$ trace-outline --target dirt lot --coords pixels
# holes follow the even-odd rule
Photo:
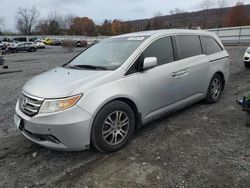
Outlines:
[[[67,52],[60,48],[51,48],[32,53],[22,53],[6,56],[5,58],[11,70],[22,70],[22,72],[10,74],[0,74],[0,187],[242,187],[250,187],[250,128],[244,127],[244,114],[234,100],[250,91],[250,70],[246,70],[241,61],[246,47],[228,47],[232,62],[231,81],[227,86],[220,102],[213,105],[207,105],[201,102],[176,113],[145,126],[133,139],[127,147],[116,153],[108,155],[101,154],[92,149],[80,152],[58,152],[41,147],[24,138],[15,128],[13,122],[14,107],[23,84],[30,78],[51,68],[61,65],[78,53],[80,49],[73,52]]]

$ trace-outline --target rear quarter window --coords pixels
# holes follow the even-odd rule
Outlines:
[[[183,59],[199,55],[203,54],[202,53],[201,43],[198,35],[183,35],[179,36],[176,36],[175,39],[176,46],[178,54],[178,59]]]
[[[215,39],[211,37],[201,36],[201,40],[204,53],[204,54],[209,55],[219,52],[221,52],[223,49],[222,48]]]

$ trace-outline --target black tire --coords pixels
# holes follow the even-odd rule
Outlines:
[[[212,78],[210,82],[208,90],[206,96],[206,102],[210,104],[215,103],[219,101],[221,97],[224,85],[223,84],[223,80],[220,75],[216,73]],[[215,83],[219,83],[218,84],[215,88],[214,85]]]
[[[249,63],[245,62],[244,61],[245,68],[250,68],[250,61]]]
[[[31,52],[35,52],[37,50],[35,48],[31,48],[30,51]]]
[[[103,153],[110,153],[118,151],[126,145],[127,145],[132,136],[134,132],[135,126],[135,116],[133,111],[130,106],[123,102],[119,101],[113,101],[104,106],[97,114],[93,123],[91,134],[91,145],[99,151]],[[117,116],[119,116],[121,121],[120,121],[116,123],[118,125],[111,124],[113,123],[107,124],[104,123],[107,122],[114,122],[116,121],[117,113],[121,113],[122,114]],[[107,142],[112,142],[114,138],[116,141],[117,139],[117,143],[112,144]],[[113,120],[115,119],[115,121],[111,121],[110,121],[109,117]],[[126,118],[128,119],[125,124],[125,122],[124,122]],[[114,126],[117,126],[117,128],[114,128]],[[119,138],[120,136],[120,141],[118,142]],[[124,124],[122,127],[121,123]],[[122,138],[122,133],[124,134]],[[110,124],[114,125],[112,126]]]
[[[17,50],[16,49],[12,49],[11,52],[12,53],[17,53]]]

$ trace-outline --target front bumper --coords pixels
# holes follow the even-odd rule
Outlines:
[[[30,117],[23,113],[19,108],[19,105],[17,101],[16,110],[16,115],[20,118],[22,125],[21,130],[22,134],[30,140],[40,145],[50,148],[58,150],[74,151],[83,150],[88,148],[90,143],[90,138],[92,119],[92,115],[78,106],[75,106],[67,110],[59,112],[48,114],[40,114]],[[15,120],[16,127],[17,125],[16,121]]]

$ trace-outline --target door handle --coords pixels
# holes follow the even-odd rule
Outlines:
[[[189,74],[190,70],[189,68],[185,68],[187,69],[183,69],[179,71],[175,72],[172,73],[172,77],[181,77],[185,76]]]
[[[183,77],[184,76],[188,75],[190,71],[190,70],[191,69],[188,68],[184,69],[179,72],[179,76]]]
[[[172,77],[178,77],[179,76],[178,72],[173,72],[172,75]]]

